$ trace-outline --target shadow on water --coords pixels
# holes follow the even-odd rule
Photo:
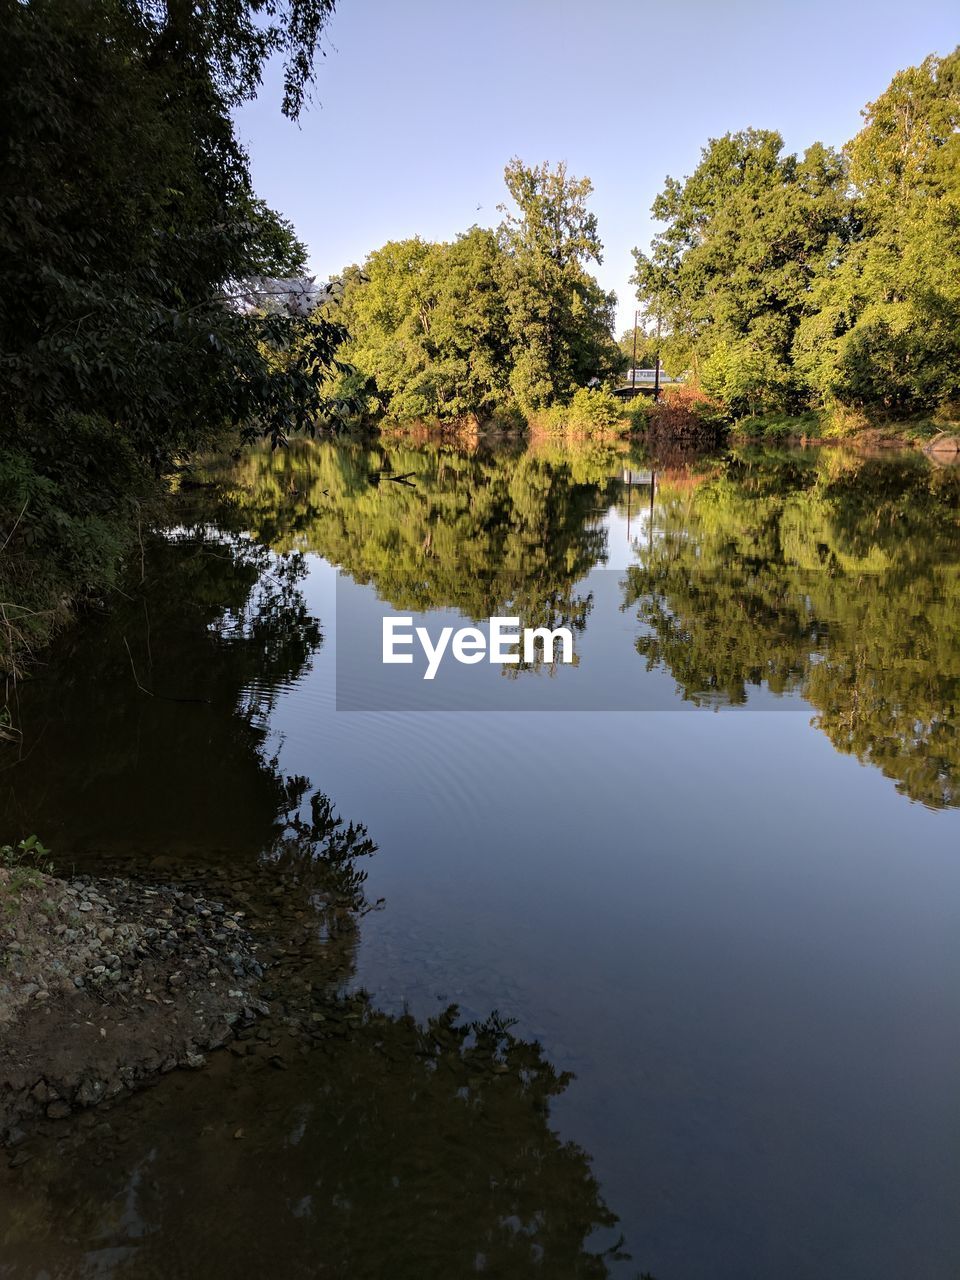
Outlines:
[[[349,993],[362,915],[382,904],[367,902],[361,862],[377,850],[363,825],[340,820],[330,799],[303,777],[285,777],[270,750],[267,723],[276,692],[302,676],[322,640],[300,590],[304,562],[296,549],[276,554],[257,542],[197,521],[146,548],[143,577],[116,609],[77,628],[22,697],[23,744],[4,758],[4,827],[37,829],[85,870],[171,875],[230,896],[265,943],[267,1013],[197,1073],[173,1072],[148,1091],[66,1120],[41,1123],[20,1166],[0,1171],[0,1277],[123,1278],[222,1276],[453,1277],[463,1275],[601,1277],[627,1258],[585,1151],[550,1128],[550,1106],[573,1077],[552,1067],[539,1045],[517,1038],[500,1014],[466,1023],[453,1005],[427,1021],[380,1012],[362,991]]]
[[[551,1130],[548,1105],[569,1081],[546,1061],[538,1047],[515,1039],[497,1017],[470,1027],[458,1025],[454,1008],[425,1022],[382,1015],[358,997],[326,1013],[326,1031],[313,1042],[283,1038],[266,1050],[284,1057],[270,1061],[261,1054],[218,1061],[204,1073],[168,1077],[160,1087],[49,1141],[3,1190],[1,1276],[219,1277],[224,1276],[452,1277],[469,1275],[603,1277],[617,1252],[590,1246],[597,1233],[609,1235],[617,1219],[604,1205],[586,1153]]]
[[[409,1277],[466,1275],[604,1277],[611,1262],[627,1258],[585,1152],[550,1127],[549,1106],[573,1078],[550,1065],[539,1045],[516,1038],[500,1015],[465,1024],[454,1005],[426,1021],[380,1013],[362,992],[343,996],[342,984],[352,973],[359,917],[368,909],[357,859],[377,851],[363,827],[338,820],[326,795],[313,793],[307,818],[292,816],[255,880],[232,878],[233,894],[260,928],[275,935],[268,975],[271,1014],[248,1029],[202,1073],[177,1073],[116,1107],[51,1125],[30,1144],[32,1159],[0,1182],[0,1277],[121,1277],[268,1276]],[[286,787],[292,802],[302,797],[303,779]]]
[[[138,573],[106,612],[85,619],[64,636],[51,659],[21,688],[17,711],[23,739],[0,756],[0,807],[5,834],[42,829],[61,854],[85,859],[127,848],[142,856],[164,854],[175,860],[179,848],[229,851],[229,857],[250,859],[270,843],[284,798],[282,780],[265,755],[269,714],[281,689],[300,678],[323,641],[319,624],[309,614],[300,589],[305,564],[300,554],[277,555],[255,541],[197,520],[148,545],[141,584]]]

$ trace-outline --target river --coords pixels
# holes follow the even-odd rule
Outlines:
[[[51,1125],[30,1162],[0,1174],[0,1277],[330,1277],[412,1280],[480,1275],[677,1280],[949,1280],[960,1269],[960,578],[960,469],[936,468],[919,454],[744,448],[711,457],[650,459],[603,444],[463,445],[383,439],[373,444],[301,443],[209,461],[183,479],[174,526],[147,541],[121,597],[64,634],[19,695],[23,742],[3,748],[0,794],[3,839],[37,832],[60,867],[252,880],[297,839],[331,844],[330,824],[306,823],[311,796],[352,824],[366,907],[354,925],[334,929],[307,892],[294,913],[325,945],[292,981],[323,995],[335,1033],[266,1058],[219,1052],[203,1072],[176,1072],[119,1106]],[[499,613],[572,628],[576,662],[445,668],[432,684],[373,661],[383,611],[464,624]]]

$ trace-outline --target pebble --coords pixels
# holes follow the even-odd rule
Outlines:
[[[244,912],[230,912],[223,903],[204,900],[168,884],[148,887],[119,878],[101,880],[80,876],[68,883],[52,880],[49,901],[31,916],[29,935],[19,929],[8,945],[16,1002],[48,1003],[54,991],[97,991],[108,1007],[120,1011],[129,1003],[129,1013],[155,1019],[160,1002],[149,986],[174,998],[161,1001],[193,1020],[193,1043],[185,1046],[178,1025],[163,1022],[165,1042],[139,1061],[125,1064],[109,1079],[88,1076],[63,1083],[63,1098],[42,1079],[31,1091],[30,1104],[52,1120],[68,1116],[74,1108],[89,1108],[117,1095],[154,1072],[168,1072],[181,1065],[197,1070],[207,1062],[203,1052],[234,1044],[235,1032],[271,1010],[262,1000],[251,1000],[251,978],[264,972],[253,954],[257,949],[242,923]],[[10,1121],[30,1113],[19,1100],[7,1114],[6,1144],[12,1146]],[[40,981],[25,981],[24,961],[36,962]],[[115,1029],[105,1010],[100,1040]],[[216,981],[232,973],[234,985]]]

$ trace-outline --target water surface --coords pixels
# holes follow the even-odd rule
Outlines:
[[[338,945],[337,964],[307,974],[307,986],[345,1000],[344,1031],[275,1071],[223,1055],[208,1072],[176,1076],[88,1125],[66,1124],[1,1184],[0,1276],[576,1276],[881,1280],[955,1277],[960,1269],[960,842],[960,592],[960,477],[911,454],[867,458],[834,451],[735,454],[691,460],[626,457],[610,447],[472,449],[382,442],[375,446],[308,444],[211,463],[182,495],[179,525],[149,549],[145,572],[115,608],[76,627],[21,695],[22,746],[4,756],[0,800],[5,836],[37,831],[62,865],[219,873],[254,882],[289,837],[291,815],[319,790],[378,847],[365,861],[368,913]],[[478,705],[454,671],[433,711],[402,711],[373,696],[366,711],[338,711],[337,609],[351,594],[377,608],[470,620],[510,611],[532,621],[567,619],[577,632],[578,666],[487,676],[489,711],[442,709]]]

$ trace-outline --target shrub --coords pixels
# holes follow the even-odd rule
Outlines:
[[[602,430],[616,429],[625,425],[625,412],[622,402],[608,390],[599,388],[578,388],[568,405],[557,405],[549,410],[549,419],[552,425],[585,429]]]
[[[653,398],[641,395],[634,397],[626,411],[626,416],[632,431],[641,432],[646,430],[656,409],[656,405]]]
[[[9,873],[3,880],[3,895],[8,914],[14,914],[24,890],[40,890],[43,886],[43,874],[52,875],[54,867],[49,858],[49,850],[45,848],[35,835],[31,835],[14,846],[8,844],[0,846],[0,868]]]
[[[793,437],[816,437],[822,434],[823,427],[820,414],[814,411],[798,415],[779,414],[765,415],[755,415],[738,420],[734,426],[738,435],[777,441]]]
[[[656,434],[668,437],[717,434],[727,425],[728,415],[725,407],[695,384],[684,383],[670,385],[664,389],[651,417],[650,427]]]
[[[125,549],[135,541],[139,506],[154,490],[157,483],[121,430],[97,415],[61,414],[43,430],[23,431],[18,446],[0,450],[0,543],[5,548],[0,559],[0,672],[15,673],[24,656],[43,642],[67,614],[67,602],[75,596],[104,593],[116,582]]]

